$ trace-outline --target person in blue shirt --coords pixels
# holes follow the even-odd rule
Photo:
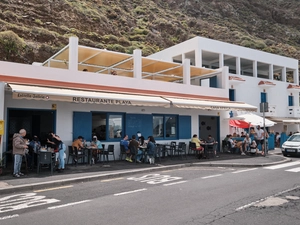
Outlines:
[[[125,151],[127,154],[127,156],[125,160],[129,162],[133,162],[132,160],[132,156],[130,152],[129,147],[128,135],[125,135],[123,139],[120,141],[120,145],[124,146]]]

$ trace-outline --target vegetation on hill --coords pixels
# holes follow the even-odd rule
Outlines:
[[[75,35],[79,38],[79,44],[122,52],[130,53],[137,48],[141,48],[144,56],[148,55],[196,36],[201,36],[294,58],[300,59],[300,1],[295,0],[166,0],[37,0],[0,0],[0,60],[27,63],[31,63],[35,61],[44,61],[68,43],[68,38]]]

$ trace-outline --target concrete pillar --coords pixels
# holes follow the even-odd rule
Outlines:
[[[142,51],[139,49],[135,49],[133,52],[133,77],[138,79],[142,79]]]
[[[227,89],[228,91],[229,87],[229,68],[228,66],[224,66],[221,68],[217,70],[221,72],[218,74],[217,75],[217,86],[218,88]]]
[[[274,64],[270,64],[269,67],[269,79],[271,80],[275,79],[274,78],[273,65]]]
[[[4,82],[0,82],[0,120],[4,120],[4,114],[5,110],[4,112],[5,96],[5,84]],[[0,160],[2,160],[2,156],[4,151],[4,136],[6,135],[2,135],[0,139]],[[4,124],[6,124],[6,121],[4,121]],[[5,125],[4,127],[4,133],[5,131]]]
[[[286,82],[286,67],[283,67],[282,70],[282,81]]]
[[[241,75],[241,62],[240,57],[236,57],[236,73],[237,75]]]
[[[185,84],[190,85],[191,83],[190,65],[190,59],[185,59],[183,62],[183,84]]]
[[[200,49],[195,49],[195,66],[198,67],[202,67],[202,63],[203,65],[202,60],[202,49],[198,48]]]
[[[70,37],[69,40],[69,70],[74,71],[78,71],[78,37]]]
[[[294,83],[298,85],[299,85],[299,77],[297,71],[298,70],[293,70]]]
[[[257,77],[257,61],[255,61],[257,60],[253,61],[253,77]]]
[[[219,55],[219,68],[222,68],[224,65],[224,56],[221,52]]]

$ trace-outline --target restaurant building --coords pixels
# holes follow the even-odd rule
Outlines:
[[[71,37],[67,46],[43,63],[35,63],[29,65],[6,62],[0,62],[0,120],[4,120],[4,133],[0,147],[1,152],[11,151],[11,136],[21,128],[25,128],[28,132],[28,136],[37,135],[45,142],[48,131],[53,131],[59,135],[66,145],[70,145],[77,136],[82,135],[88,142],[95,134],[104,145],[113,144],[115,147],[115,154],[117,159],[120,151],[119,142],[124,134],[132,135],[139,132],[146,138],[152,134],[158,143],[168,143],[172,141],[183,141],[188,143],[194,133],[205,139],[210,133],[219,142],[229,133],[228,119],[230,112],[236,114],[250,112],[256,112],[263,94],[267,92],[271,90],[266,82],[262,85],[258,84],[261,80],[275,83],[284,93],[286,99],[295,96],[293,107],[299,106],[297,91],[298,78],[295,65],[298,61],[279,56],[278,60],[270,63],[268,71],[261,72],[253,68],[253,76],[249,75],[248,67],[243,64],[244,60],[243,55],[236,56],[236,48],[242,48],[240,52],[250,51],[249,55],[256,59],[252,63],[253,67],[260,62],[268,63],[268,59],[264,59],[266,53],[198,37],[148,57],[142,57],[141,50],[134,50],[133,54],[126,54],[78,45],[77,37]],[[272,74],[271,66],[277,70],[280,66],[282,76],[281,81],[274,80],[272,76],[264,76],[265,72]],[[293,82],[286,82],[286,73],[292,73]],[[226,53],[215,51],[223,49],[215,46],[215,42],[230,52]],[[283,116],[278,106],[275,117]],[[270,97],[276,104],[276,96],[281,99],[281,95],[277,94],[274,98]],[[234,71],[247,71],[247,76]],[[289,90],[285,85],[293,85]],[[210,52],[205,48],[211,46]],[[288,94],[291,88],[293,95]],[[288,102],[282,98],[282,103]],[[214,43],[207,45],[207,41]],[[226,54],[233,56],[228,58]],[[253,55],[252,51],[259,56]]]

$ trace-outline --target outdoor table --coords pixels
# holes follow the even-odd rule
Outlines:
[[[99,148],[95,147],[89,146],[91,147],[85,147],[84,146],[83,151],[87,151],[88,155],[87,153],[88,159],[88,164],[90,164],[92,166],[93,163],[92,162],[93,155],[92,154],[93,151],[95,150],[99,151],[97,150],[103,150],[101,149],[97,149]]]

